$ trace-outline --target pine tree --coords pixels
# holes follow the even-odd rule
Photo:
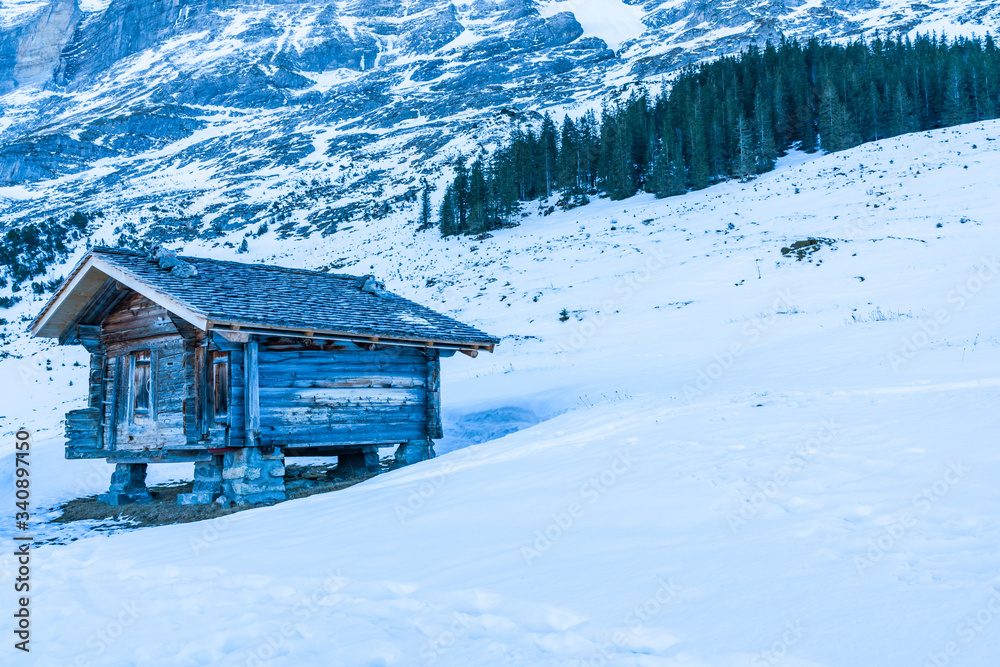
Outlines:
[[[471,232],[509,222],[520,203],[561,191],[561,204],[585,200],[586,193],[600,189],[615,200],[631,196],[638,188],[662,197],[710,185],[715,179],[730,176],[746,177],[772,169],[778,156],[790,149],[839,151],[871,139],[1000,115],[1000,51],[992,38],[954,40],[925,36],[833,44],[811,39],[803,45],[787,40],[760,49],[752,47],[739,57],[725,58],[683,70],[654,101],[640,86],[625,101],[604,105],[599,116],[592,111],[577,119],[566,117],[560,127],[546,115],[536,133],[531,127],[512,131],[509,143],[485,161],[471,174],[460,159],[451,192],[457,232]]]
[[[944,112],[943,119],[945,126],[952,126],[965,123],[971,120],[965,87],[964,77],[959,64],[955,62],[948,68],[947,85],[945,95]]]
[[[738,119],[737,130],[738,154],[737,173],[738,177],[744,180],[756,173],[756,152],[753,140],[753,130],[750,122],[741,114]]]
[[[572,119],[567,115],[563,121],[560,136],[559,159],[560,166],[557,182],[559,187],[574,195],[582,192],[583,170],[583,158],[579,134]]]
[[[557,131],[554,123],[547,112],[543,118],[539,138],[539,161],[542,171],[542,177],[541,184],[544,189],[544,197],[549,198],[556,184],[556,179],[558,164]]]
[[[468,216],[466,226],[462,229],[463,233],[476,235],[484,233],[490,229],[490,222],[487,215],[489,193],[487,187],[482,160],[477,158],[472,165],[468,181]]]
[[[915,131],[917,127],[916,109],[912,98],[906,89],[903,82],[898,81],[891,109],[889,130],[890,136],[897,136]]]
[[[427,229],[432,226],[432,219],[431,188],[429,183],[426,179],[422,179],[422,185],[420,205],[418,220],[418,227],[420,230]]]
[[[456,162],[456,175],[453,184],[453,189],[452,193],[456,214],[456,225],[457,233],[463,234],[467,232],[470,203],[469,198],[469,180],[468,171],[465,156],[459,155]]]
[[[840,98],[840,94],[829,78],[823,88],[819,118],[819,126],[822,148],[828,152],[840,151],[858,144],[860,140],[853,120],[846,105]]]
[[[632,196],[637,193],[632,174],[630,137],[626,124],[619,121],[614,124],[611,141],[610,158],[611,163],[606,188],[610,197],[617,200],[624,199]]]
[[[754,165],[756,173],[765,173],[774,168],[777,157],[772,115],[767,100],[774,96],[768,96],[762,89],[758,89],[755,95],[754,112],[754,124],[755,154]]]
[[[684,183],[684,168],[682,158],[671,128],[665,127],[653,163],[650,175],[650,188],[653,194],[660,198],[682,194],[685,192]]]
[[[710,170],[704,130],[700,121],[697,106],[693,106],[688,111],[685,121],[687,132],[687,143],[689,151],[688,161],[690,172],[690,184],[693,189],[702,189],[708,186],[710,181]]]
[[[456,218],[456,211],[454,189],[454,184],[448,184],[439,210],[439,224],[441,235],[445,237],[458,234],[458,228]]]

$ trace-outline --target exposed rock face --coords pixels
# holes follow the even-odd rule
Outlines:
[[[42,85],[53,80],[53,74],[59,68],[61,51],[72,36],[81,16],[77,0],[54,0],[23,22],[6,30],[0,29],[0,96],[18,87]]]
[[[63,134],[42,134],[23,137],[17,141],[0,146],[0,184],[15,183],[53,178],[84,169],[91,161],[114,154],[114,152],[101,146],[77,140]]]
[[[588,35],[578,18],[555,4],[527,0],[344,0],[113,0],[102,10],[82,14],[75,0],[50,0],[42,9],[0,26],[0,184],[31,187],[37,196],[0,201],[0,228],[67,212],[110,207],[163,241],[194,235],[217,235],[264,223],[283,234],[333,233],[355,219],[378,217],[411,205],[422,177],[435,184],[458,136],[484,146],[503,140],[515,126],[539,122],[541,109],[558,105],[569,107],[622,92],[623,81],[658,78],[682,66],[782,37],[839,36],[910,29],[932,20],[1000,27],[1000,5],[991,0],[974,0],[936,5],[887,0],[735,0],[723,3],[700,0],[622,0],[636,12],[634,35],[615,36],[616,52],[597,33]],[[169,214],[143,215],[143,208],[154,203]]]

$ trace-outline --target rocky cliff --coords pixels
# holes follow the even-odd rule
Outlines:
[[[0,26],[0,96],[20,87],[42,86],[54,81],[55,74],[59,69],[62,52],[71,38],[82,16],[77,0],[53,0],[6,29]],[[0,3],[0,13],[7,9]]]
[[[927,27],[980,33],[1000,23],[1000,9],[986,0],[944,0],[933,5],[885,0],[735,0],[723,4],[701,0],[478,0],[458,5],[440,0],[348,0],[337,2],[279,0],[92,0],[16,0],[0,6],[0,193],[0,226],[78,210],[110,212],[118,227],[165,238],[212,236],[225,243],[238,242],[242,228],[266,226],[282,234],[327,233],[413,205],[421,179],[437,182],[446,159],[488,148],[519,124],[538,122],[541,111],[580,112],[639,79],[655,85],[677,67],[768,40],[816,35],[837,38],[880,31],[891,34]]]

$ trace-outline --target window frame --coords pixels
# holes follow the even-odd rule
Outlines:
[[[209,355],[210,366],[211,370],[210,376],[211,380],[211,399],[209,403],[212,412],[211,423],[228,425],[232,406],[232,397],[231,376],[232,370],[230,352],[222,350],[212,350]],[[219,410],[220,399],[219,388],[220,372],[224,383],[224,411]]]
[[[128,351],[127,376],[128,388],[127,423],[136,424],[155,421],[156,417],[156,408],[155,355],[150,348]],[[139,401],[141,396],[139,384],[140,380],[138,374],[140,366],[146,366],[145,382],[147,391],[145,393],[146,400],[144,406],[140,406]]]

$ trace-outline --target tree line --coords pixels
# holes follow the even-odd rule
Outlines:
[[[844,44],[790,41],[749,48],[740,54],[682,70],[670,86],[654,97],[641,85],[626,99],[604,105],[599,115],[591,111],[575,119],[566,116],[559,125],[546,113],[539,128],[514,128],[507,142],[490,157],[477,157],[472,163],[460,156],[437,213],[441,235],[479,234],[511,224],[522,203],[559,194],[559,205],[566,208],[587,203],[589,196],[603,195],[620,200],[644,191],[662,197],[681,194],[733,178],[748,179],[772,169],[777,158],[791,149],[836,152],[867,142],[908,133],[1000,117],[1000,52],[992,37],[950,39],[925,34],[914,38],[859,40]],[[419,215],[422,226],[431,226],[430,185],[424,184]]]

